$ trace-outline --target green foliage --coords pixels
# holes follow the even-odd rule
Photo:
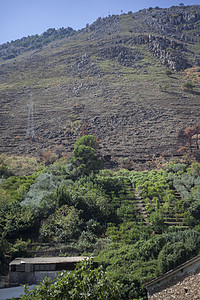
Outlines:
[[[100,185],[103,190],[114,200],[118,199],[119,202],[128,198],[134,198],[134,193],[133,195],[130,179],[122,176],[111,176],[113,177],[107,176],[98,176],[97,174],[96,179],[96,181],[98,185]]]
[[[5,178],[9,177],[12,173],[10,171],[8,166],[3,162],[1,163],[0,164],[0,177],[4,177]]]
[[[28,192],[23,202],[21,203],[24,205],[31,205],[35,207],[39,207],[40,205],[41,200],[46,196],[53,192],[58,188],[63,186],[68,183],[70,182],[64,178],[66,177],[61,176],[57,176],[52,174],[45,173],[41,173],[37,178],[35,182],[31,187]]]
[[[107,271],[111,278],[115,281],[120,281],[122,284],[123,299],[129,299],[138,298],[145,295],[145,291],[143,291],[140,281],[145,280],[152,278],[154,271],[152,267],[147,267],[147,263],[143,264],[141,269],[142,260],[136,260],[137,256],[137,250],[134,245],[130,245],[110,244],[107,248],[103,250],[97,258],[98,261],[105,266]],[[136,273],[140,272],[140,275],[137,277]],[[141,273],[145,274],[142,278]]]
[[[165,245],[161,251],[158,257],[158,263],[157,274],[160,275],[167,272],[168,270],[172,269],[176,266],[184,262],[187,257],[187,252],[184,245],[184,242],[178,242],[174,244]]]
[[[162,213],[168,209],[168,208],[175,199],[174,191],[172,189],[172,183],[169,179],[168,175],[166,171],[162,170],[156,171],[154,170],[149,172],[131,172],[130,179],[133,185],[139,192],[141,196],[144,200],[146,204],[146,208],[149,213],[153,213],[151,218],[155,221],[154,223],[156,224],[156,217],[158,221],[159,215],[160,215],[160,219],[164,217],[161,218]],[[161,213],[159,214],[154,212],[159,208]],[[164,220],[160,220],[161,222],[160,225],[162,225]]]
[[[71,173],[73,169],[72,165],[69,163],[67,159],[62,158],[55,161],[55,162],[48,167],[47,172],[54,175],[61,176],[65,176],[66,179],[70,179],[72,177]]]
[[[84,175],[82,174],[88,175],[92,172],[95,172],[101,169],[102,165],[102,163],[99,159],[94,148],[96,147],[96,137],[91,135],[85,135],[87,136],[83,136],[76,141],[74,147],[73,155],[72,158],[72,162],[75,167],[76,171],[78,175]]]
[[[22,238],[18,239],[17,239],[15,243],[11,248],[10,251],[12,260],[13,259],[15,259],[17,257],[27,257],[28,253],[27,255],[27,247],[29,243],[30,245],[31,240],[25,241],[22,240]]]
[[[125,299],[132,297],[136,298],[140,295],[144,295],[142,289],[142,284],[163,272],[166,272],[199,253],[200,249],[200,232],[197,230],[188,230],[182,231],[176,227],[176,231],[169,232],[148,237],[148,239],[143,238],[139,238],[137,243],[133,239],[133,244],[126,245],[118,241],[118,243],[114,242],[107,246],[97,257],[98,261],[106,266],[111,277],[115,280],[120,280],[123,284],[123,290],[126,295]],[[127,289],[126,283],[130,287]],[[114,229],[110,227],[110,231]]]
[[[30,188],[30,187],[35,181],[38,175],[36,172],[35,174],[34,174],[30,176],[11,176],[4,181],[3,182],[0,187],[2,189],[6,192],[5,193],[9,195],[9,201],[13,201],[17,200],[18,201],[22,201],[25,197]]]
[[[0,209],[4,207],[5,205],[9,203],[10,196],[4,189],[0,187]]]
[[[157,210],[153,212],[150,215],[149,220],[151,224],[152,224],[155,231],[161,231],[165,228],[164,223],[164,216],[160,210]]]
[[[183,83],[182,87],[185,91],[189,91],[189,92],[193,91],[193,90],[195,86],[192,82],[187,82]]]
[[[10,249],[10,243],[4,238],[0,237],[0,266],[4,263],[6,262],[6,255],[9,253]],[[3,271],[1,267],[0,269],[0,274],[2,274],[2,270]]]
[[[36,213],[30,208],[25,206],[23,206],[17,201],[15,201],[8,205],[7,205],[0,210],[0,236],[4,238],[14,238],[23,237],[23,235],[28,234],[30,235],[38,231],[38,222]]]
[[[56,190],[55,192],[48,195],[43,198],[40,204],[40,210],[41,216],[45,217],[45,218],[54,213],[56,209],[66,204],[68,206],[77,208],[80,212],[80,216],[86,223],[89,219],[94,218],[101,223],[105,223],[110,217],[113,213],[112,207],[108,196],[102,189],[102,188],[95,183],[84,178],[80,178],[79,180],[74,183],[71,182],[68,186],[63,187]]]
[[[75,148],[73,152],[73,163],[77,168],[79,174],[84,174],[88,175],[93,171],[98,171],[101,167],[102,164],[100,160],[99,160],[95,151],[92,147],[83,145],[80,145]]]
[[[67,205],[64,205],[56,211],[54,215],[51,215],[48,219],[44,221],[40,229],[40,237],[42,241],[48,242],[52,241],[57,242],[65,242],[72,239],[77,239],[81,232],[80,228],[81,228],[82,221],[79,217],[80,213],[76,208],[72,207],[68,207]]]
[[[200,163],[196,162],[192,163],[188,169],[188,173],[192,175],[193,176],[197,177],[200,176]]]
[[[91,162],[98,160],[96,152],[96,138],[92,136],[83,136],[76,143],[71,161],[60,159],[47,167],[45,173],[22,176],[13,176],[1,179],[0,192],[0,252],[1,256],[0,261],[3,267],[7,261],[8,254],[12,257],[27,254],[28,238],[32,237],[37,241],[44,243],[41,247],[57,246],[66,247],[75,253],[94,253],[98,255],[97,260],[104,265],[111,282],[120,282],[122,291],[122,299],[146,299],[146,294],[142,287],[143,283],[162,273],[167,271],[200,252],[199,207],[200,192],[199,163],[194,163],[190,165],[169,163],[164,169],[141,172],[129,171],[124,169],[117,172],[109,170],[102,170],[97,173],[95,167]],[[73,290],[72,294],[77,296],[83,287],[78,278],[86,279],[74,273],[76,275],[66,275],[66,282],[62,283],[61,277],[53,283],[47,280],[43,282],[33,294],[26,293],[26,297],[33,295],[33,299],[50,299],[51,295],[60,298],[63,291],[68,295]],[[143,198],[152,227],[141,222],[141,214],[135,198],[139,196]],[[166,219],[171,217],[180,219],[188,226],[194,229],[182,231],[183,227],[173,226],[167,228]],[[74,176],[74,166],[78,168],[83,165],[80,169],[78,176]],[[91,299],[95,299],[96,295],[91,290]],[[176,190],[181,196],[181,200],[177,195]],[[73,288],[69,283],[73,281]],[[102,294],[103,300],[107,297]],[[91,161],[87,159],[92,156]]]
[[[102,268],[103,267],[94,268],[91,260],[85,260],[77,266],[75,270],[69,273],[64,271],[64,274],[59,276],[54,282],[46,279],[41,283],[32,291],[26,291],[25,295],[20,298],[21,300],[38,299],[44,300],[49,299],[55,299],[59,300],[63,299],[70,300],[92,300],[97,299],[114,300],[118,300],[122,299],[120,287],[119,283],[112,281]]]
[[[167,171],[170,172],[182,174],[186,171],[187,167],[187,165],[182,163],[176,163],[178,164],[170,163],[169,163],[166,168]]]
[[[192,256],[193,256],[199,252],[200,248],[200,234],[195,231],[191,231],[189,230],[184,232],[178,237],[177,234],[172,234],[171,239],[171,243],[167,243],[160,252],[158,258],[157,275],[160,275],[174,268],[182,263],[186,261]]]
[[[199,223],[199,219],[197,222],[197,219],[196,219],[191,215],[189,211],[185,211],[183,214],[183,221],[185,225],[191,228],[198,224]]]
[[[141,224],[136,224],[136,222],[124,222],[117,226],[112,224],[108,224],[106,235],[113,241],[111,242],[116,242],[124,244],[132,244],[136,242],[140,239],[144,239],[145,240],[149,238],[152,232],[152,228],[148,226]]]
[[[96,137],[92,135],[85,135],[81,137],[75,142],[74,147],[75,148],[76,148],[82,145],[87,146],[93,148],[95,148],[97,144],[96,139]]]
[[[191,216],[198,220],[200,220],[200,200],[198,201],[196,201],[192,202],[192,203],[189,208],[189,212]]]
[[[183,213],[184,219],[185,224],[191,227],[195,225],[199,220],[199,212],[200,206],[199,208],[200,186],[200,182],[198,174],[199,174],[199,165],[198,163],[194,163],[186,169],[186,172],[180,171],[174,174],[170,174],[169,176],[173,183],[174,188],[178,191],[181,196],[182,199],[179,204],[179,210]]]
[[[128,203],[124,201],[126,203],[122,203],[121,202],[120,207],[117,208],[116,213],[117,216],[120,221],[126,222],[131,221],[135,221],[138,215],[138,209],[137,205],[132,202],[128,202]]]

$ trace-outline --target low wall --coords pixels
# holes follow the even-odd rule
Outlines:
[[[57,271],[47,271],[41,272],[41,271],[39,272],[32,272],[28,273],[22,272],[10,272],[10,277],[9,281],[10,285],[29,284],[39,284],[45,277],[49,277],[51,280],[57,277]]]
[[[180,300],[195,300],[200,299],[200,262],[196,264],[185,268],[184,268],[178,272],[168,278],[167,278],[148,288],[148,300],[169,300],[173,299]]]

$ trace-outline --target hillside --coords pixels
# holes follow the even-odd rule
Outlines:
[[[70,153],[73,148],[74,142],[83,130],[90,134],[96,134],[102,147],[102,154],[111,156],[114,161],[122,162],[128,159],[132,166],[150,162],[153,156],[164,155],[168,157],[180,155],[177,151],[180,143],[177,137],[181,129],[199,123],[200,67],[200,54],[199,50],[200,42],[200,5],[184,7],[173,7],[164,9],[154,8],[145,9],[138,12],[99,18],[92,24],[83,29],[76,32],[71,29],[61,36],[54,31],[48,31],[54,36],[44,43],[41,37],[40,44],[37,48],[33,38],[31,44],[21,47],[21,42],[6,45],[8,49],[16,50],[14,57],[5,56],[5,47],[0,46],[0,119],[0,152],[4,153],[24,155],[30,154],[36,156],[49,150],[60,155]],[[196,85],[192,90],[182,88],[186,82],[192,82]]]

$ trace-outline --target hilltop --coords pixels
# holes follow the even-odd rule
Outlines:
[[[128,162],[132,168],[139,164],[148,164],[154,156],[164,155],[166,157],[181,155],[177,152],[180,142],[177,137],[181,130],[199,123],[200,67],[200,54],[199,50],[200,42],[200,5],[171,7],[165,9],[155,8],[144,9],[138,12],[99,18],[92,24],[76,32],[71,28],[57,30],[51,29],[42,35],[30,37],[0,46],[0,105],[1,109],[0,138],[0,153],[25,155],[29,154],[36,156],[49,151],[58,155],[70,153],[73,148],[74,141],[84,132],[97,135],[102,153],[109,160],[117,161],[122,164]],[[183,88],[186,83],[195,84],[192,89]]]

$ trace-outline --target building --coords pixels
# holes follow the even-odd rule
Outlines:
[[[179,300],[200,300],[200,254],[192,259],[182,264],[174,269],[151,281],[143,286],[147,289],[148,299],[151,300],[170,300],[174,299]]]
[[[57,276],[57,272],[65,270],[71,271],[75,269],[75,265],[82,260],[86,259],[86,257],[46,257],[24,258],[17,258],[9,264],[9,285],[30,284],[30,285],[34,284],[38,284],[46,276],[53,280]]]

